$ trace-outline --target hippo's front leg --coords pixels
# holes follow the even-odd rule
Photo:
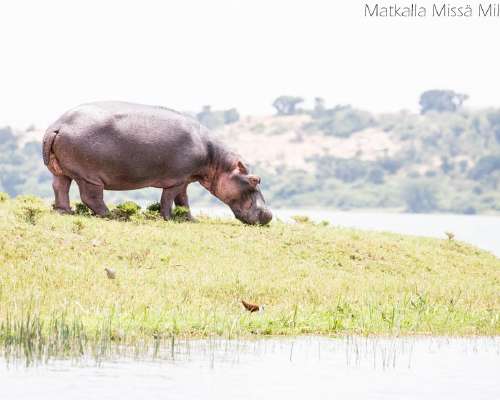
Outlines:
[[[172,215],[172,207],[174,200],[178,194],[182,192],[184,185],[181,185],[163,189],[161,198],[160,203],[160,213],[162,217],[166,220],[171,219]]]
[[[182,187],[180,191],[176,196],[174,200],[176,206],[180,206],[184,207],[188,209],[188,213],[187,218],[191,221],[195,221],[194,217],[191,214],[190,210],[188,197],[187,192],[187,188],[188,184],[187,184]]]

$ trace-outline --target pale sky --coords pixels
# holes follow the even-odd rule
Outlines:
[[[500,19],[372,19],[364,17],[364,2],[353,0],[336,1],[332,0],[185,0],[171,1],[84,0],[13,0],[0,2],[0,123],[24,126],[32,122],[42,126],[49,123],[69,108],[86,101],[113,99],[163,105],[181,110],[199,110],[205,103],[217,108],[237,107],[242,114],[271,114],[273,99],[281,94],[299,95],[311,100],[320,95],[331,105],[349,103],[375,112],[405,109],[417,110],[419,93],[429,88],[448,88],[469,93],[471,107],[500,106],[500,60],[497,41],[500,36]],[[418,4],[432,4],[430,0]]]

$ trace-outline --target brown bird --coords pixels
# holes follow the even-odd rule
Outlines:
[[[455,234],[451,232],[445,232],[445,234],[448,238],[449,240],[453,240],[455,236]]]
[[[113,270],[108,268],[104,268],[104,269],[106,272],[108,278],[111,279],[115,279],[116,277],[116,272]]]
[[[264,310],[264,306],[262,305],[252,304],[247,302],[243,300],[241,300],[241,302],[246,310],[247,310],[252,313],[255,312],[263,312]]]

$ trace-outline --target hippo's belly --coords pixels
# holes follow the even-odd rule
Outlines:
[[[174,120],[145,115],[138,116],[133,113],[119,114],[100,113],[97,119],[95,115],[95,110],[91,109],[94,115],[90,114],[88,110],[71,118],[70,122],[62,123],[53,145],[53,151],[64,173],[76,180],[82,179],[110,190],[129,190],[147,187],[171,187],[186,182],[198,173],[206,161],[206,153],[198,132],[193,132],[189,124],[176,115]]]

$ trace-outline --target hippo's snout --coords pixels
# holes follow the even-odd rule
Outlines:
[[[263,209],[262,209],[259,214],[259,224],[264,225],[269,224],[272,219],[273,216],[271,211],[267,208]]]
[[[253,225],[265,225],[269,223],[272,219],[273,215],[269,208],[265,207],[261,207],[263,208],[254,209],[253,212],[242,213],[237,210],[233,209],[233,211],[237,219],[246,224]]]
[[[250,215],[242,216],[236,218],[240,219],[243,222],[250,225],[265,225],[269,223],[272,219],[272,212],[266,207],[267,208],[262,208],[257,210],[257,212]]]

